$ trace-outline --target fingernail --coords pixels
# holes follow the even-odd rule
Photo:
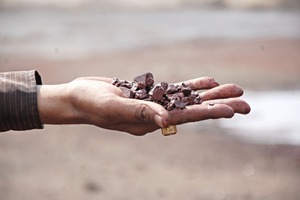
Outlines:
[[[154,122],[155,120],[156,124],[162,128],[163,128],[163,125],[161,116],[157,115],[154,116]]]

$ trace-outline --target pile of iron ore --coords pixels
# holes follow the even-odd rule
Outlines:
[[[181,84],[169,84],[165,82],[157,83],[159,84],[154,84],[154,79],[152,73],[148,72],[148,73],[143,74],[134,78],[134,81],[130,82],[125,80],[120,80],[117,78],[113,78],[112,84],[120,88],[127,97],[142,100],[151,101],[159,104],[163,106],[167,110],[172,110],[175,108],[182,109],[189,105],[197,104],[201,104],[202,101],[198,93],[190,88],[189,86],[183,83]]]

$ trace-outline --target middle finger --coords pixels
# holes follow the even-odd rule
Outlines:
[[[211,89],[205,91],[201,93],[200,94],[201,99],[204,101],[215,99],[223,99],[227,98],[238,97],[243,95],[243,90],[238,86],[234,84],[224,84]]]

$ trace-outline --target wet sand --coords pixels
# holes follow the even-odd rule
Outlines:
[[[178,135],[171,137],[163,137],[158,131],[143,137],[134,137],[129,135],[88,126],[46,126],[43,131],[13,132],[1,133],[0,138],[0,199],[10,200],[45,199],[49,200],[64,199],[104,199],[108,200],[151,199],[177,200],[182,199],[197,199],[218,200],[231,199],[297,200],[300,195],[300,146],[251,144],[228,135],[228,130],[219,128],[217,120],[211,123],[205,122],[180,126]],[[67,59],[58,56],[50,58],[32,55],[28,56],[13,54],[0,55],[1,71],[35,69],[41,73],[45,84],[66,82],[80,76],[94,75],[99,76],[118,77],[131,80],[134,76],[147,71],[154,72],[157,81],[165,80],[169,82],[204,76],[213,76],[221,83],[234,82],[245,88],[256,90],[299,89],[300,63],[300,40],[202,40],[195,40],[160,46],[154,46],[110,53],[96,53],[92,55]]]

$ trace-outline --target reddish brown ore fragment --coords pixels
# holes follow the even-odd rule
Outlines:
[[[183,82],[182,85],[182,87],[189,87],[188,84],[187,84]]]
[[[171,100],[165,107],[168,111],[170,111],[174,109],[175,107],[174,102],[175,104],[175,100]]]
[[[112,83],[110,84],[115,85],[119,82],[120,82],[118,78],[113,78]]]
[[[146,76],[144,75],[142,75],[137,77],[133,80],[137,83],[137,88],[140,89],[144,89],[146,86]]]
[[[177,93],[176,94],[179,99],[181,99],[186,96],[181,92],[179,92]]]
[[[137,91],[139,89],[137,83],[136,82],[132,82],[132,85],[131,90],[133,91]]]
[[[181,90],[184,95],[185,96],[189,96],[191,94],[192,90],[189,88],[182,88]]]
[[[201,104],[202,102],[202,100],[200,96],[197,96],[194,100],[194,104]]]
[[[162,89],[167,90],[169,84],[166,82],[161,82],[160,85],[164,88]]]
[[[122,87],[119,87],[125,95],[126,97],[130,98],[134,98],[134,94],[132,90],[126,87],[120,86]]]
[[[146,78],[146,87],[150,87],[149,88],[153,86],[154,82],[153,74],[149,72],[145,74]]]
[[[176,93],[179,89],[176,85],[172,84],[169,84],[167,89],[166,92],[168,94],[172,94]]]
[[[174,103],[175,107],[181,109],[185,108],[185,107],[187,104],[187,102],[185,102],[182,100],[176,100]]]
[[[125,87],[129,89],[133,88],[132,87],[132,83],[130,83],[126,81],[127,82],[122,83],[121,86],[121,87]]]
[[[152,73],[146,73],[144,74],[143,74],[134,78],[134,80],[137,84],[137,87],[140,89],[144,89],[146,87],[151,87],[154,83],[153,77]]]
[[[145,89],[141,89],[143,90],[139,90],[135,92],[135,98],[138,99],[142,100],[148,97],[149,95]]]
[[[176,95],[174,94],[167,94],[165,95],[167,99],[167,100],[172,101],[170,100],[175,100],[176,99]]]
[[[169,84],[165,82],[162,82],[158,84],[154,85],[154,81],[152,73],[146,73],[139,76],[135,77],[133,82],[123,81],[125,80],[120,80],[116,78],[113,79],[112,84],[120,88],[127,97],[142,100],[155,102],[163,106],[166,110],[170,111],[175,108],[180,109],[184,109],[187,105],[200,104],[202,103],[202,100],[197,92],[192,90],[187,84],[182,83],[181,85]]]
[[[155,86],[150,90],[150,92],[149,93],[154,101],[160,101],[163,97],[165,93],[165,89],[159,84]]]

